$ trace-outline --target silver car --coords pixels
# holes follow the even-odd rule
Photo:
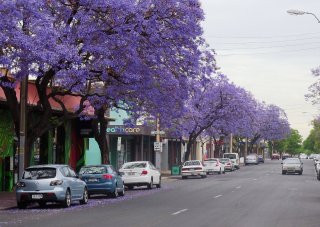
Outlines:
[[[18,208],[22,209],[26,208],[29,203],[33,202],[37,202],[41,206],[45,206],[47,202],[57,202],[61,203],[65,207],[70,207],[72,201],[80,200],[80,204],[86,204],[88,201],[88,193],[87,186],[85,182],[79,179],[75,172],[67,165],[39,165],[28,167],[24,172],[22,178],[17,184],[16,193],[17,204]]]
[[[299,173],[301,175],[303,172],[303,164],[299,158],[288,158],[284,160],[283,159],[282,166],[282,174],[291,173]]]
[[[257,154],[253,153],[248,155],[247,155],[245,163],[246,165],[251,164],[253,164],[258,165],[259,163],[259,158]]]

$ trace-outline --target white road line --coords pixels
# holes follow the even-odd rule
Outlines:
[[[171,214],[171,215],[175,215],[179,214],[188,210],[189,209],[182,209],[184,210],[180,210],[176,212]]]
[[[218,198],[222,196],[223,195],[218,195],[213,198]]]
[[[253,179],[255,181],[258,179]]]
[[[237,186],[236,189],[240,189],[241,187],[242,186]]]

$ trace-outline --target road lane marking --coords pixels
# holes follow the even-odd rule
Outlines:
[[[242,186],[237,186],[236,189],[240,189],[241,187]]]
[[[255,179],[257,178],[253,179],[255,181],[258,179]]]
[[[218,198],[222,196],[223,195],[218,195],[213,198]]]
[[[175,215],[179,214],[188,210],[189,209],[182,209],[184,210],[180,210],[176,212],[171,214],[171,215]]]

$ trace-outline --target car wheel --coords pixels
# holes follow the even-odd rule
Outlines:
[[[134,186],[130,185],[128,187],[129,190],[133,190],[134,188]]]
[[[147,187],[149,188],[147,189],[152,189],[153,187],[153,179],[151,177],[151,182],[149,183]]]
[[[71,206],[71,193],[69,189],[67,189],[64,201],[63,202],[63,207],[67,208]]]
[[[320,174],[318,172],[317,174],[317,180],[319,180],[320,182]]]
[[[223,173],[222,172],[221,167],[220,170],[218,173],[219,174]]]
[[[225,170],[224,169],[223,174],[225,174]]]
[[[111,193],[112,198],[117,198],[119,194],[118,195],[117,185],[116,185],[113,193]]]
[[[299,175],[302,175],[303,172],[302,169],[299,173]]]
[[[21,202],[17,202],[17,207],[20,209],[25,209],[27,207],[27,203]]]
[[[161,175],[159,178],[159,182],[156,187],[159,188],[161,188]]]
[[[42,201],[39,201],[38,203],[41,208],[44,208],[46,206],[46,202]]]
[[[207,178],[207,175],[201,175],[201,178]]]
[[[182,179],[186,179],[187,177],[186,176],[182,176]]]
[[[119,191],[119,195],[121,196],[124,196],[125,194],[125,188],[124,184],[120,193]]]
[[[81,205],[86,204],[88,203],[88,197],[89,197],[87,188],[85,186],[83,194],[83,198],[80,200],[80,204],[83,204]]]
[[[286,173],[286,171],[282,171],[282,174],[285,175]]]

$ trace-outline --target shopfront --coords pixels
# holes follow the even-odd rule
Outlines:
[[[155,163],[155,156],[153,146],[156,137],[151,135],[151,128],[146,126],[136,126],[130,127],[122,125],[113,125],[107,127],[107,134],[109,138],[110,156],[110,161],[113,166],[119,169],[124,162],[146,160]]]

